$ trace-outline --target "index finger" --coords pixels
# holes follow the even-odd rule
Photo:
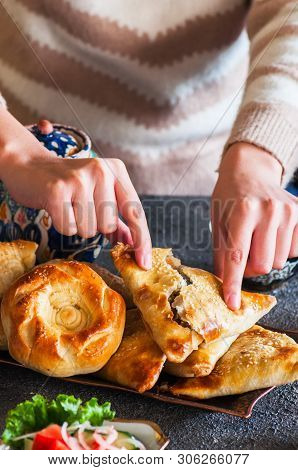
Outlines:
[[[152,248],[150,235],[144,210],[136,191],[132,184],[126,169],[124,165],[119,176],[118,174],[115,183],[115,192],[119,210],[130,230],[132,237],[136,261],[139,266],[145,269],[150,269],[152,265]]]
[[[253,231],[253,222],[249,216],[239,220],[239,214],[232,216],[228,227],[227,244],[225,251],[224,271],[223,282],[223,289],[224,299],[228,307],[233,310],[239,309],[241,304],[241,287],[244,273],[250,249]]]

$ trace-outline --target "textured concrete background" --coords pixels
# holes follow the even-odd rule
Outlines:
[[[171,405],[123,392],[111,391],[98,388],[66,383],[57,379],[47,378],[31,371],[0,365],[0,420],[2,424],[7,411],[19,402],[38,392],[53,398],[57,393],[71,393],[85,399],[95,395],[111,402],[119,417],[144,418],[150,419],[158,423],[171,440],[169,448],[176,449],[293,449],[298,448],[298,388],[297,384],[284,386],[274,390],[256,404],[252,417],[247,420],[218,413],[212,413],[188,407]],[[167,198],[145,198],[143,202],[147,213],[154,246],[173,246],[176,254],[187,264],[212,270],[212,260],[209,229],[209,201],[205,198],[198,199],[182,198],[175,200]],[[264,318],[263,323],[281,328],[298,329],[298,275],[272,291],[278,298],[278,304],[273,311]],[[111,264],[108,252],[102,251],[99,262],[111,268]]]

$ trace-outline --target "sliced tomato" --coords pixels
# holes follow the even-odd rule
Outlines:
[[[61,429],[62,428],[58,425],[56,424],[51,424],[42,430],[37,433],[40,434],[46,437],[62,440]]]
[[[97,444],[94,440],[90,446],[92,450],[99,450],[99,447],[98,442]]]
[[[53,424],[44,429],[36,434],[33,443],[32,450],[45,450],[64,449],[68,449],[68,448],[63,441],[61,434],[61,427],[55,424]]]
[[[53,440],[53,441],[49,450],[70,450],[64,443],[64,442],[57,440]]]
[[[55,441],[57,440],[53,438],[42,435],[44,434],[38,433],[37,433],[34,438],[33,444],[32,446],[32,450],[45,450],[49,449],[54,440]]]

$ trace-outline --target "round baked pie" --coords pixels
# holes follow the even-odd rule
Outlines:
[[[109,288],[99,275],[86,265],[75,261],[55,260],[37,267],[17,280],[7,291],[2,301],[1,314],[3,326],[8,342],[8,348],[11,355],[18,361],[28,367],[51,376],[67,376],[94,372],[102,368],[117,349],[122,339],[125,321],[125,303],[121,295]]]
[[[0,274],[0,303],[5,292],[17,278],[29,270],[35,265],[36,257],[36,251],[38,246],[35,242],[23,240],[15,240],[10,242],[0,242],[0,267],[1,265]],[[1,315],[0,317],[0,350],[7,350],[7,341],[1,321]]]

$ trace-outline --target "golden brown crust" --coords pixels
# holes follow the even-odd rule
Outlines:
[[[200,269],[181,266],[180,271],[191,281],[190,285],[182,287],[180,294],[175,300],[175,304],[180,304],[182,312],[179,317],[190,324],[194,330],[202,336],[206,342],[213,341],[219,338],[226,338],[231,336],[238,335],[251,327],[276,304],[276,300],[273,296],[242,291],[241,294],[241,306],[239,310],[233,311],[229,309],[223,299],[222,285],[222,281],[212,274]]]
[[[196,349],[203,340],[207,342],[238,335],[252,326],[275,305],[276,301],[272,296],[242,292],[242,301],[241,308],[236,312],[229,310],[223,299],[222,290],[222,282],[212,274],[202,270],[181,266],[180,261],[173,257],[171,249],[153,248],[153,265],[151,270],[145,271],[138,267],[135,261],[130,247],[119,244],[111,251],[116,266],[133,296],[134,301],[142,313],[143,319],[150,329],[154,339],[166,355],[170,362],[181,363]]]
[[[114,274],[107,269],[95,263],[85,263],[92,269],[99,274],[107,285],[112,289],[120,294],[124,298],[126,305],[126,309],[132,309],[136,307],[133,301],[132,296],[129,291],[126,287],[124,282],[122,278]]]
[[[125,302],[119,294],[111,290],[97,274],[85,264],[74,261],[55,260],[37,267],[17,280],[8,290],[4,296],[2,303],[2,320],[5,333],[8,339],[9,352],[18,361],[28,367],[53,376],[67,376],[93,372],[104,366],[119,345],[122,337],[125,321]]]
[[[249,330],[241,334],[228,351],[217,363],[212,372],[209,376],[180,380],[168,389],[175,395],[183,395],[203,399],[226,395],[239,394],[249,391],[284,384],[298,380],[298,346],[294,340],[283,334],[267,330],[258,326],[254,326]]]
[[[6,336],[4,332],[3,325],[2,326],[1,316],[0,319],[0,350],[7,350],[8,346]]]
[[[195,352],[194,350],[183,363],[177,364],[167,361],[165,365],[165,372],[178,377],[199,377],[209,375],[214,368],[217,362],[229,349],[232,344],[237,338],[237,336],[231,336],[231,337],[220,339],[210,343],[203,342]]]
[[[38,247],[36,243],[29,241],[18,240],[10,242],[1,242],[0,245],[0,302],[5,292],[8,288],[16,279],[34,266],[36,261],[36,256],[35,254]],[[0,316],[0,349],[7,349],[7,342]]]
[[[140,312],[136,309],[127,311],[127,317],[126,324],[122,341],[117,351],[111,358],[103,369],[95,374],[109,381],[135,389],[141,393],[152,388],[158,379],[165,361],[166,357],[151,337],[144,325]]]
[[[192,351],[197,348],[202,340],[198,334],[188,328],[181,326],[174,320],[174,316],[170,305],[169,298],[176,290],[180,288],[183,280],[178,271],[166,260],[172,257],[171,249],[153,249],[153,266],[151,270],[146,271],[137,266],[130,247],[122,244],[117,244],[112,251],[112,256],[116,267],[120,273],[127,287],[133,295],[134,302],[140,310],[144,321],[151,332],[154,339],[161,349],[172,362],[183,362]]]

